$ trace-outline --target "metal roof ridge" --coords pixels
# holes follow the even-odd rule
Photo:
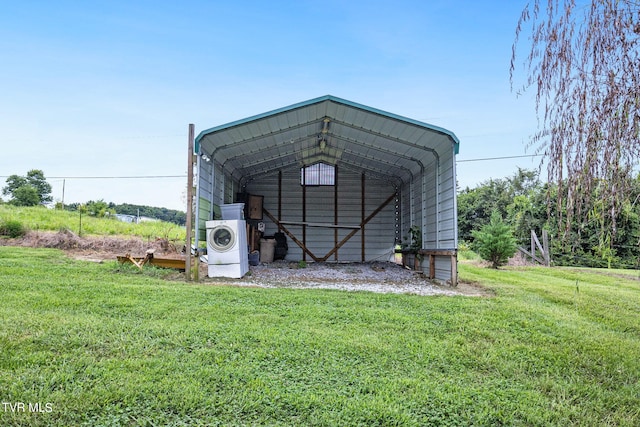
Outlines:
[[[429,129],[443,134],[448,136],[452,139],[455,149],[455,154],[458,154],[460,141],[453,132],[441,127],[375,108],[371,107],[331,95],[325,95],[323,96],[300,102],[245,118],[217,126],[201,131],[195,139],[195,151],[198,152],[200,140],[209,134],[221,130],[230,128],[261,119],[326,101],[331,101],[379,115]]]
[[[456,154],[458,154],[458,149],[460,142],[456,135],[450,130],[428,123],[409,118],[408,117],[389,112],[379,109],[371,107],[351,101],[329,95],[325,97],[336,102],[341,103],[356,108],[397,120],[406,122],[417,126],[424,127],[449,136],[454,141]]]

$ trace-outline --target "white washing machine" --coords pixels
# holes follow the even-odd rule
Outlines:
[[[242,278],[249,270],[246,225],[246,220],[215,220],[206,222],[208,277],[217,277]]]

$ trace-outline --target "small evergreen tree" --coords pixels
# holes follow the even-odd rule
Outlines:
[[[497,268],[502,265],[505,265],[508,259],[516,253],[516,243],[512,230],[502,219],[499,213],[494,211],[491,216],[490,222],[481,228],[472,232],[474,238],[473,247],[476,252],[485,260],[491,262],[491,268]]]

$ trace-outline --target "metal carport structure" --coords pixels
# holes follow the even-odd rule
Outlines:
[[[287,259],[295,260],[311,258],[315,261],[352,261],[391,260],[397,244],[405,240],[414,226],[419,228],[422,239],[423,268],[432,277],[455,284],[457,280],[457,231],[455,158],[459,148],[459,139],[449,130],[328,95],[205,130],[196,137],[195,150],[197,154],[196,223],[196,241],[205,239],[205,221],[216,218],[221,204],[234,203],[239,192],[263,196],[265,234],[286,231],[290,244]]]

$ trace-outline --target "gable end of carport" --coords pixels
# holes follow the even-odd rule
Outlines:
[[[442,128],[332,96],[324,96],[204,130],[196,137],[196,151],[199,155],[198,204],[199,228],[203,228],[204,222],[213,216],[217,205],[234,202],[236,192],[242,192],[260,182],[285,172],[290,174],[314,163],[324,163],[337,166],[342,179],[349,175],[367,177],[367,183],[387,181],[396,192],[395,223],[389,225],[396,230],[394,240],[387,243],[389,248],[394,248],[413,225],[421,228],[426,267],[432,277],[449,280],[455,276],[449,256],[457,250],[457,231],[455,157],[459,150],[459,139],[451,132]],[[352,218],[348,222],[352,226],[362,219]],[[294,185],[296,181],[289,178],[288,185]]]

